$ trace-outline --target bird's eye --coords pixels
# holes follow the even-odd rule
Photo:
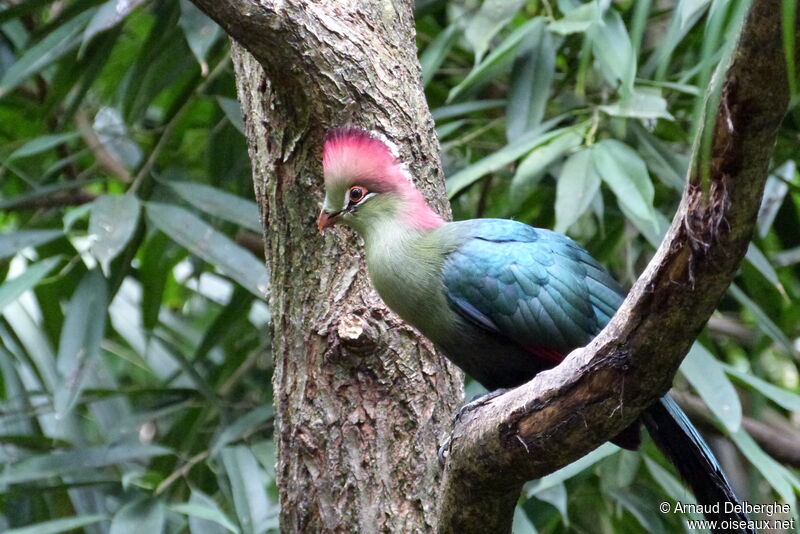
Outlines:
[[[366,195],[367,191],[363,187],[355,186],[349,189],[349,198],[350,202],[356,203],[361,201]]]

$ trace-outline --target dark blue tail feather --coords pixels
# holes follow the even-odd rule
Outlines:
[[[720,528],[724,521],[735,521],[737,525],[750,520],[745,513],[726,512],[725,502],[738,504],[740,502],[710,449],[686,415],[669,395],[666,395],[643,413],[642,420],[649,433],[657,446],[674,465],[683,479],[691,488],[699,504],[714,510],[704,514],[707,519],[718,522],[720,526],[713,532],[742,532],[753,533],[754,530],[746,528],[740,529]]]

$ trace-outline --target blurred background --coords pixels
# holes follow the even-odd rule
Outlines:
[[[0,530],[12,534],[165,532],[201,534],[278,532],[278,502],[275,484],[267,271],[264,267],[260,225],[226,35],[187,0],[0,0]],[[677,208],[709,80],[732,46],[748,2],[733,0],[547,1],[525,0],[419,0],[416,14],[422,78],[436,123],[455,218],[504,217],[569,233],[629,287],[650,258]],[[737,278],[675,380],[678,398],[707,436],[743,499],[756,503],[788,502],[796,517],[800,459],[800,178],[797,171],[799,119],[795,73],[790,72],[795,100],[780,133],[754,240]],[[659,502],[693,500],[649,439],[639,455],[607,444],[572,465],[527,486],[515,516],[515,533],[684,532],[686,515],[658,513]],[[791,28],[797,1],[785,1],[784,14]],[[480,392],[478,385],[467,383],[467,398]],[[789,31],[785,50],[797,48]]]

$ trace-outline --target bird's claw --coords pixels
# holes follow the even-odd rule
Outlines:
[[[444,443],[439,447],[437,454],[439,461],[442,466],[446,461],[449,455],[450,449],[452,442],[452,434],[449,434],[445,439]]]
[[[489,403],[490,401],[511,390],[513,388],[500,388],[476,397],[466,404],[461,407],[456,413],[452,422],[455,424],[459,422],[465,414]]]

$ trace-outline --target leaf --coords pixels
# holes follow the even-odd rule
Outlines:
[[[97,515],[81,515],[74,517],[62,518],[38,523],[23,527],[6,530],[4,534],[57,534],[75,530],[109,519],[106,515]]]
[[[211,455],[216,455],[222,448],[239,439],[240,439],[254,429],[270,419],[274,416],[274,411],[272,406],[261,406],[250,411],[225,427],[224,429],[214,441],[211,450]]]
[[[448,194],[451,199],[464,189],[471,185],[482,177],[505,166],[539,146],[549,142],[567,130],[563,129],[548,131],[560,118],[555,118],[545,123],[538,128],[525,134],[518,139],[499,150],[468,166],[450,177],[446,182]]]
[[[9,484],[41,480],[78,471],[96,469],[102,467],[110,466],[133,460],[171,454],[171,450],[161,446],[141,444],[137,442],[117,443],[110,446],[101,446],[85,447],[78,450],[33,456],[15,463],[8,463],[0,476],[0,484]]]
[[[0,260],[13,256],[24,249],[30,247],[34,248],[38,246],[49,242],[63,235],[60,230],[17,230],[19,231],[0,234]]]
[[[96,9],[90,9],[81,13],[70,20],[56,26],[54,30],[37,43],[29,48],[4,74],[0,81],[0,99],[31,76],[38,73],[43,69],[76,47],[80,41],[80,33]]]
[[[254,456],[247,447],[241,446],[223,448],[221,454],[226,473],[230,481],[234,504],[243,534],[254,534],[262,531],[270,516],[269,501],[261,477],[261,471]]]
[[[527,515],[521,505],[515,506],[512,527],[512,532],[515,534],[538,534],[535,526],[531,520]]]
[[[144,3],[144,0],[108,0],[101,6],[96,11],[83,33],[81,48],[81,53],[94,36],[111,28],[117,25],[121,22],[135,9],[140,5]]]
[[[552,35],[546,30],[543,17],[536,18],[540,23],[532,29],[521,45],[512,70],[506,114],[507,118],[506,137],[510,140],[539,125],[543,117],[550,94],[555,68],[556,46]]]
[[[254,202],[207,185],[183,181],[168,181],[164,183],[184,199],[197,208],[209,214],[234,223],[242,227],[261,234],[262,231],[258,207]]]
[[[227,517],[214,500],[198,490],[193,490],[191,497],[189,502],[170,506],[170,509],[176,512],[190,516],[190,525],[192,532],[196,531],[192,519],[195,518],[216,523],[231,532],[238,534],[239,530],[233,521]]]
[[[12,279],[7,280],[0,285],[0,312],[9,304],[13,302],[18,298],[26,291],[32,288],[54,268],[61,260],[61,256],[53,256],[45,259],[35,264],[28,267],[24,272]]]
[[[138,199],[133,194],[118,194],[116,195],[104,195],[95,200],[92,204],[88,230],[90,239],[92,239],[90,250],[92,254],[102,266],[103,272],[108,273],[111,261],[123,250],[133,235],[138,225],[140,206]]]
[[[144,498],[126,504],[120,508],[114,516],[109,530],[109,534],[130,534],[136,532],[157,534],[164,532],[165,520],[165,507],[163,502],[159,499]]]
[[[468,23],[464,33],[465,38],[472,48],[475,54],[475,62],[479,63],[482,58],[495,34],[507,24],[523,5],[524,0],[484,0],[477,12]]]
[[[684,503],[696,503],[693,496],[689,492],[688,488],[684,485],[666,469],[644,454],[643,458],[646,466],[651,475],[661,487],[668,496],[674,501]],[[691,513],[689,517],[695,517]]]
[[[688,167],[688,159],[684,154],[676,153],[675,149],[662,141],[649,132],[638,123],[633,123],[631,128],[638,142],[637,147],[639,153],[653,173],[665,184],[678,191],[682,191],[684,187],[684,180]]]
[[[449,93],[447,102],[453,102],[467,94],[474,92],[493,79],[505,68],[510,65],[517,47],[533,28],[540,23],[535,19],[527,22],[515,30],[509,35],[482,61],[474,66],[470,73],[456,86]]]
[[[574,33],[584,32],[589,29],[592,25],[601,21],[601,13],[596,1],[592,1],[576,7],[566,12],[562,18],[549,24],[548,29],[552,32],[563,35]]]
[[[239,102],[235,99],[218,96],[216,99],[229,121],[240,133],[245,134],[245,128]]]
[[[68,132],[70,133],[46,135],[38,137],[27,142],[9,155],[6,161],[10,161],[35,155],[45,152],[80,136],[77,132]]]
[[[556,232],[565,232],[589,207],[600,186],[601,179],[595,170],[591,149],[584,149],[570,156],[562,168],[557,184],[555,208],[556,223],[554,228]]]
[[[764,477],[772,487],[792,509],[796,509],[796,502],[795,493],[793,489],[793,483],[796,479],[781,465],[764,452],[758,444],[742,428],[734,433],[730,434],[730,437],[744,455],[750,462]]]
[[[120,111],[111,107],[102,107],[95,116],[93,127],[102,146],[107,152],[129,170],[137,167],[141,162],[143,156],[140,147],[127,135],[127,129]]]
[[[618,454],[612,455],[602,459],[597,465],[596,472],[600,480],[601,487],[604,492],[609,492],[630,487],[634,481],[640,465],[640,455],[636,452],[624,450],[620,450]]]
[[[654,189],[644,163],[635,151],[620,141],[610,139],[606,139],[592,146],[592,153],[596,171],[614,193],[621,207],[627,208],[632,218],[632,222],[639,228],[646,227],[652,231],[658,231],[658,223],[653,205]]]
[[[785,290],[778,277],[777,273],[767,257],[761,251],[753,242],[750,242],[745,258],[753,267],[783,295],[786,296]]]
[[[250,253],[185,209],[167,204],[149,202],[146,206],[146,213],[151,223],[194,254],[215,266],[224,274],[230,277],[259,298],[265,298],[269,283],[265,266]]]
[[[599,64],[601,71],[609,84],[616,86],[618,82],[623,95],[630,95],[633,91],[633,84],[636,73],[636,62],[632,45],[630,39],[620,15],[615,9],[609,9],[602,18],[602,23],[593,25],[588,29],[587,34],[592,44],[593,53]]]
[[[208,65],[206,59],[208,53],[211,48],[218,40],[222,34],[220,26],[187,0],[180,0],[181,15],[178,23],[182,30],[190,49],[200,65],[203,77],[208,73]]]
[[[783,347],[789,355],[796,356],[797,352],[789,339],[764,311],[761,307],[752,300],[735,284],[730,284],[729,293],[753,315],[760,329],[775,342]]]
[[[614,489],[608,492],[620,505],[633,515],[643,528],[643,531],[652,534],[660,534],[665,532],[663,524],[655,510],[652,502],[646,500],[639,495],[629,490]]]
[[[602,459],[621,450],[617,446],[607,442],[581,458],[554,472],[533,482],[526,484],[525,489],[525,493],[528,497],[533,496],[538,492],[554,486],[563,482],[583,471]]]
[[[548,143],[533,149],[519,164],[510,185],[511,203],[513,208],[518,207],[531,193],[536,185],[548,169],[570,151],[581,145],[583,141],[583,129],[579,130],[571,129],[554,138]]]
[[[534,497],[541,501],[549,503],[559,511],[565,524],[568,525],[568,515],[567,511],[568,497],[565,485],[563,482],[552,486],[538,491],[534,495]]]
[[[679,368],[682,373],[697,392],[711,411],[730,433],[738,431],[741,426],[742,410],[736,390],[726,375],[720,362],[700,343],[695,342]]]
[[[436,73],[449,52],[460,36],[460,27],[456,24],[452,24],[440,32],[421,54],[419,59],[422,72],[422,79],[423,87],[426,87]]]
[[[742,382],[746,384],[756,392],[768,398],[780,406],[789,411],[800,412],[800,395],[782,388],[774,385],[758,377],[727,364],[722,364],[723,369],[730,375]]]
[[[796,163],[790,160],[777,169],[774,174],[769,177],[766,182],[761,204],[758,215],[757,224],[758,233],[759,237],[764,238],[770,230],[779,210],[783,204],[791,182],[796,172]]]
[[[625,95],[615,103],[608,105],[598,106],[600,110],[611,116],[652,120],[662,118],[674,121],[674,117],[667,111],[667,102],[661,95],[661,91],[657,89],[645,87],[637,87],[629,94]]]
[[[61,332],[57,360],[57,367],[60,377],[60,382],[54,393],[54,406],[57,417],[61,418],[74,407],[84,386],[84,382],[88,373],[88,368],[99,355],[101,342],[104,334],[106,321],[106,308],[108,304],[106,281],[97,269],[86,273],[74,293],[67,307],[65,320]]]
[[[494,99],[496,100],[483,100],[464,102],[447,106],[436,108],[431,111],[433,117],[436,122],[464,115],[478,111],[482,111],[501,107],[506,104],[506,100]]]

